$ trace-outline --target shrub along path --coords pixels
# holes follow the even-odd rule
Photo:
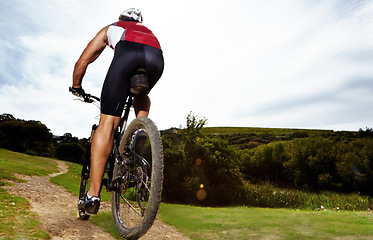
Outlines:
[[[38,219],[42,224],[42,228],[50,235],[52,239],[114,239],[110,234],[88,221],[83,221],[78,218],[77,213],[77,197],[68,192],[63,188],[50,182],[49,178],[67,172],[67,166],[65,162],[58,161],[59,173],[53,174],[46,177],[32,176],[28,176],[15,174],[17,178],[28,181],[24,183],[16,183],[12,186],[4,186],[11,194],[27,198],[31,205],[31,212],[38,214]],[[151,239],[188,239],[180,233],[174,228],[157,220],[153,226],[145,236],[140,239]],[[101,205],[100,211],[110,211],[110,203],[104,202]]]

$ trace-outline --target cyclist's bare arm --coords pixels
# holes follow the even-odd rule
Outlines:
[[[88,65],[97,59],[105,48],[107,44],[107,30],[110,26],[106,26],[98,32],[96,36],[92,39],[84,50],[80,57],[76,63],[74,68],[73,77],[73,87],[77,88],[81,87],[83,77],[84,77]]]

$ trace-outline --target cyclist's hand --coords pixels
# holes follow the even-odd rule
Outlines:
[[[69,91],[74,95],[80,98],[81,98],[82,101],[89,103],[91,103],[95,101],[99,102],[100,100],[100,98],[91,95],[86,93],[85,92],[82,88],[82,87],[77,88],[71,87],[69,87]]]
[[[73,87],[70,87],[69,90],[73,95],[83,98],[85,98],[86,94],[83,88],[81,87],[77,88]]]

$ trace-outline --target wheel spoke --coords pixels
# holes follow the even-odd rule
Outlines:
[[[143,217],[143,215],[135,209],[135,208],[127,199],[122,196],[122,194],[120,194],[121,198],[126,202],[128,206],[132,209],[141,217]]]
[[[145,187],[148,193],[149,191],[150,193],[150,190],[147,184],[146,185],[146,181],[145,183],[143,179],[142,182]]]

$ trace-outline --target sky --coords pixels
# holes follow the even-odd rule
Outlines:
[[[121,12],[134,6],[142,11],[145,25],[151,29],[160,41],[164,55],[165,67],[163,75],[150,94],[152,105],[149,117],[154,120],[160,130],[176,127],[185,127],[187,115],[191,112],[196,116],[208,118],[206,127],[226,126],[344,130],[355,131],[373,126],[373,0],[190,0],[186,1],[162,0],[157,1],[149,0],[60,0],[56,1],[42,0],[0,0],[0,114],[9,113],[20,119],[40,121],[48,127],[55,136],[69,133],[78,137],[88,137],[91,125],[98,122],[99,109],[93,105],[80,102],[67,90],[72,83],[72,74],[75,63],[88,43],[103,27],[116,21]],[[107,47],[98,59],[89,66],[83,81],[83,88],[91,94],[100,96],[102,84],[113,55],[113,50]]]

